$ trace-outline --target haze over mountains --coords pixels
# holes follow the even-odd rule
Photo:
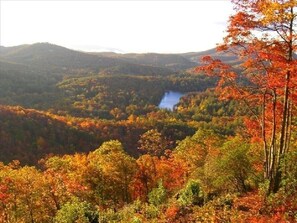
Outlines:
[[[87,68],[99,71],[107,67],[118,66],[128,66],[135,67],[144,66],[144,69],[149,69],[145,66],[149,66],[161,68],[166,68],[170,71],[179,71],[187,69],[197,65],[199,62],[199,57],[206,55],[210,55],[226,61],[230,61],[236,58],[218,53],[213,49],[207,51],[178,54],[159,54],[155,53],[139,54],[119,54],[111,52],[90,53],[72,50],[63,47],[48,43],[37,43],[30,45],[23,45],[11,47],[7,47],[1,46],[0,51],[0,60],[3,61],[18,63],[35,67],[39,67],[46,68],[51,67],[63,69],[70,69]]]

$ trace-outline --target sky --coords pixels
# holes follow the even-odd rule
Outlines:
[[[177,53],[201,51],[214,48],[224,37],[228,19],[232,12],[232,6],[229,0],[194,0],[190,1],[182,0],[154,0],[146,1],[140,0],[128,1],[124,0],[94,1],[28,1],[24,0],[20,1],[0,0],[0,46],[11,46],[41,42],[47,42],[82,51],[112,51],[124,53],[145,53],[149,52],[166,53]]]

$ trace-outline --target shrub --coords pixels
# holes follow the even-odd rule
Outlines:
[[[57,213],[54,219],[54,223],[97,223],[99,215],[97,211],[92,209],[91,205],[88,203],[84,201],[84,202],[79,201],[76,197],[73,201],[65,203],[62,207]]]
[[[160,213],[160,210],[154,205],[149,204],[145,204],[144,209],[144,214],[147,219],[152,219],[157,218]]]
[[[158,187],[153,189],[149,194],[148,196],[149,200],[149,204],[150,203],[154,205],[157,206],[165,202],[166,198],[166,190],[163,185],[162,181],[159,181],[158,186]]]
[[[178,215],[180,211],[180,208],[176,205],[171,205],[173,206],[169,206],[166,211],[165,214],[165,219],[169,222],[173,222],[177,217],[178,219]]]
[[[198,182],[193,180],[190,180],[184,189],[180,191],[180,192],[178,196],[178,203],[182,206],[196,205],[200,205],[203,204],[204,200],[203,192],[202,191],[200,186]]]
[[[231,140],[224,143],[223,147],[218,152],[215,156],[209,158],[205,166],[205,179],[207,179],[208,185],[207,189],[211,188],[213,192],[245,192],[250,189],[249,184],[250,177],[254,171],[249,155],[250,145],[242,139],[238,137],[236,137]]]

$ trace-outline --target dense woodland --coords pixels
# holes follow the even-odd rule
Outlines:
[[[128,54],[79,52],[47,43],[40,43],[11,47],[0,47],[0,223],[70,223],[121,222],[125,223],[158,222],[272,222],[297,222],[297,194],[296,91],[296,5],[296,0],[268,1],[233,0],[237,14],[230,17],[227,35],[218,49],[196,53],[174,54]],[[173,111],[157,108],[163,94],[171,90],[185,93]]]

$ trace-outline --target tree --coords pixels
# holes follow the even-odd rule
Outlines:
[[[217,171],[217,175],[214,180],[218,187],[222,188],[227,186],[229,190],[233,188],[239,192],[245,192],[248,190],[248,186],[247,181],[253,171],[251,161],[249,156],[250,144],[244,142],[244,139],[236,137],[229,141],[225,142],[222,149],[220,156],[215,160],[215,164]]]
[[[84,201],[81,201],[77,198],[73,198],[71,202],[69,202],[65,203],[62,207],[57,213],[54,219],[54,222],[57,223],[93,223],[98,222],[99,215],[97,211],[88,203]]]
[[[297,62],[294,56],[297,46],[297,36],[295,31],[297,14],[295,12],[297,4],[297,0],[233,0],[236,13],[230,17],[229,25],[227,31],[227,35],[224,39],[224,43],[218,47],[218,51],[227,51],[238,56],[242,63],[235,68],[223,63],[219,60],[207,56],[202,59],[206,63],[197,69],[197,71],[203,71],[211,75],[215,75],[219,77],[217,89],[226,98],[236,98],[250,107],[250,115],[246,122],[253,135],[261,139],[265,156],[264,167],[264,175],[265,179],[269,180],[270,184],[268,193],[275,192],[280,188],[281,172],[280,165],[281,161],[290,148],[290,144],[292,128],[292,116],[295,111],[296,103],[296,83]]]
[[[147,154],[140,156],[137,160],[137,171],[134,177],[133,185],[134,199],[138,199],[138,198],[142,200],[147,201],[148,197],[147,196],[151,189],[155,187],[157,182],[157,169],[156,165],[158,161],[158,157],[154,156],[151,156]]]
[[[166,198],[166,190],[163,185],[162,181],[160,180],[158,183],[158,187],[153,189],[148,195],[149,201],[152,204],[156,206],[157,206],[165,202]]]
[[[141,150],[141,151],[154,156],[158,156],[162,155],[166,148],[166,143],[164,139],[162,137],[161,133],[160,133],[155,129],[151,129],[153,130],[150,130],[141,135],[140,139],[138,142],[140,145],[139,150]]]
[[[194,135],[190,137],[186,137],[184,140],[180,141],[174,152],[175,157],[182,160],[182,161],[190,167],[191,171],[195,174],[195,170],[199,169],[197,168],[202,168],[205,164],[207,156],[213,149],[221,146],[223,141],[223,137],[219,135],[214,133],[214,131],[210,130],[202,129],[201,127]]]
[[[178,203],[182,206],[186,206],[194,204],[203,204],[204,199],[204,195],[202,190],[201,189],[199,182],[192,180],[190,180],[185,187],[185,188],[180,191],[178,197]]]
[[[160,182],[162,182],[162,186],[166,191],[167,195],[170,196],[178,190],[183,186],[187,178],[188,172],[188,167],[184,161],[175,157],[171,154],[167,157],[163,156],[159,158],[155,156],[151,156],[146,154],[139,157],[137,161],[137,171],[134,177],[133,186],[134,198],[136,199],[138,198],[144,201],[148,201],[149,194],[155,187],[155,190],[159,184],[160,187]]]
[[[41,222],[51,222],[51,219],[56,210],[54,204],[49,196],[50,193],[47,187],[47,183],[41,172],[34,167],[20,167],[14,163],[7,166],[1,166],[0,171],[0,222],[28,222],[32,223]]]
[[[91,188],[96,191],[100,198],[103,203],[108,202],[120,203],[121,202],[128,202],[131,200],[130,195],[130,185],[133,179],[134,174],[136,170],[136,163],[135,159],[126,154],[121,143],[116,140],[112,140],[102,144],[99,148],[92,152],[88,156],[89,165],[90,170],[87,170],[85,176]]]

